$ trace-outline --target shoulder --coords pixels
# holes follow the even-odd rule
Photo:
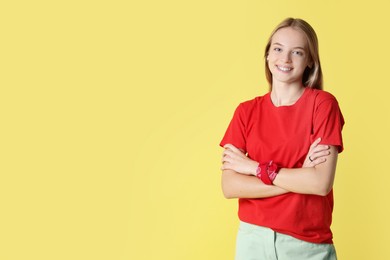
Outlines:
[[[323,103],[329,103],[338,104],[338,102],[335,96],[327,91],[315,89],[309,89],[309,97],[314,100],[314,101],[317,105],[321,105]]]
[[[235,118],[239,118],[242,122],[246,122],[247,123],[255,117],[259,112],[263,106],[263,104],[268,102],[264,102],[268,94],[268,93],[263,96],[258,96],[252,99],[248,100],[242,102],[236,107],[234,115]]]
[[[262,96],[258,96],[252,99],[241,102],[238,107],[242,110],[246,111],[250,111],[254,109],[263,104],[263,103],[266,99],[269,94],[268,92],[267,94],[266,94]]]

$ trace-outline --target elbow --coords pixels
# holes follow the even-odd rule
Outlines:
[[[236,196],[232,193],[231,193],[224,191],[223,190],[223,194],[226,200],[227,199],[235,199],[238,197]]]
[[[234,199],[235,197],[231,194],[224,191],[223,192],[224,198],[227,199]]]
[[[226,199],[232,199],[237,198],[237,194],[235,194],[234,185],[232,185],[232,181],[230,177],[232,174],[227,172],[223,172],[222,175],[222,184],[221,182],[222,190],[223,194]]]
[[[327,196],[331,190],[332,189],[319,189],[321,190],[317,190],[317,193],[316,191],[315,195],[322,196]]]
[[[326,186],[324,190],[323,191],[321,196],[326,196],[331,192],[333,188],[333,184]]]
[[[235,196],[233,191],[231,190],[233,189],[229,189],[228,185],[225,184],[227,183],[222,182],[222,190],[223,194],[226,199],[233,199],[237,197]]]
[[[323,196],[327,196],[332,189],[334,185],[322,183],[318,183],[318,185],[316,185],[314,191],[313,189],[313,193],[314,195]]]

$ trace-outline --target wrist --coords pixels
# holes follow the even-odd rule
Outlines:
[[[260,166],[259,162],[253,161],[253,162],[250,169],[250,175],[257,176],[259,167],[259,164]]]
[[[259,163],[257,168],[256,171],[256,175],[264,184],[269,185],[273,185],[273,183],[280,169],[280,168],[277,164],[272,161],[271,161],[267,163]]]

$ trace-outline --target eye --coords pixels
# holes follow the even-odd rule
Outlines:
[[[275,46],[274,51],[279,52],[283,51],[282,50],[281,48],[276,47]]]
[[[303,56],[304,54],[304,53],[300,51],[294,51],[292,52],[294,55]]]

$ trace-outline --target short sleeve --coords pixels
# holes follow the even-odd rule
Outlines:
[[[324,144],[336,146],[338,148],[338,152],[341,153],[343,150],[342,130],[344,125],[344,119],[337,101],[333,96],[322,101],[317,107],[314,115],[313,126],[313,141],[320,137],[321,137],[321,144]]]
[[[238,148],[242,150],[246,153],[247,149],[246,148],[246,134],[245,136],[246,128],[246,118],[242,103],[236,109],[228,127],[223,138],[220,143],[221,148],[222,147],[226,144],[231,144]]]

